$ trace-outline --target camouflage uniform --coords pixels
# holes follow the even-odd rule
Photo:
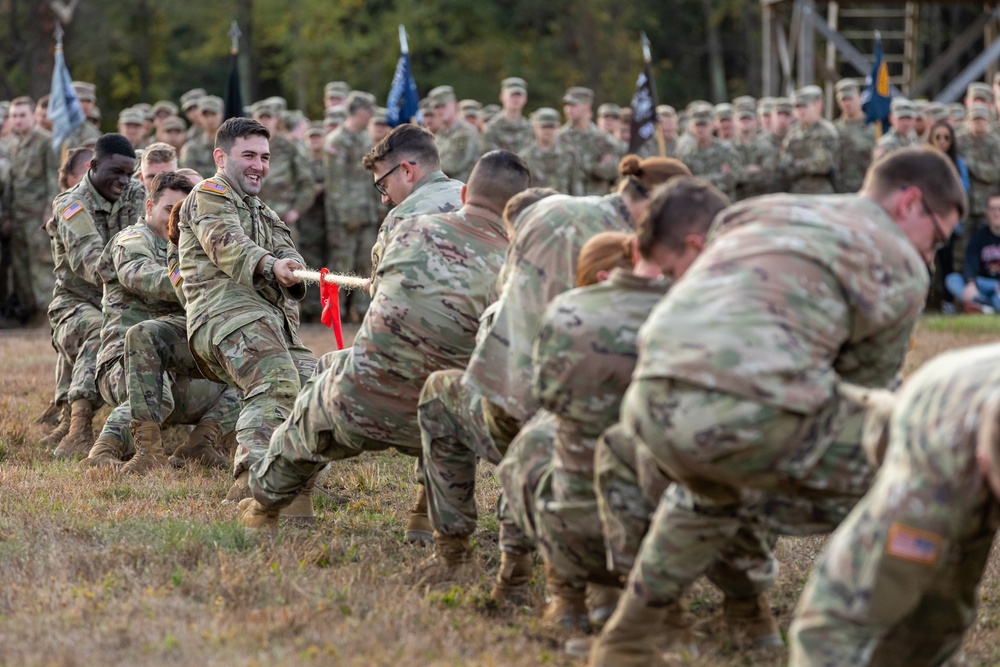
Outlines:
[[[87,120],[78,126],[63,144],[62,148],[68,150],[77,147],[83,146],[89,142],[95,142],[101,135],[101,131]]]
[[[278,216],[281,220],[285,220],[288,213],[294,210],[301,215],[309,208],[315,197],[314,183],[309,155],[302,144],[282,135],[276,135],[269,140],[271,153],[268,175],[261,187],[258,198],[265,202]],[[297,236],[297,232],[293,230],[293,235]]]
[[[329,250],[330,269],[339,272],[351,272],[367,276],[371,271],[371,249],[375,243],[377,230],[377,217],[372,196],[372,178],[362,164],[362,158],[372,148],[367,129],[356,133],[343,124],[326,138],[324,160],[326,203],[326,246]],[[368,308],[369,298],[359,290],[342,298],[341,309],[345,315],[351,306],[361,315]]]
[[[88,172],[76,186],[58,196],[53,203],[53,218],[48,222],[55,267],[55,285],[48,313],[54,343],[61,355],[73,364],[72,381],[67,395],[70,402],[85,398],[94,406],[100,405],[101,401],[95,382],[97,356],[100,349],[102,284],[98,271],[99,260],[109,239],[138,220],[144,209],[145,189],[137,180],[131,180],[115,203],[107,201],[94,189]]]
[[[209,137],[202,131],[184,143],[180,151],[178,164],[182,168],[190,168],[196,171],[203,177],[208,178],[216,172],[216,167],[213,155],[215,142],[213,137]]]
[[[947,353],[930,362],[907,380],[892,412],[886,458],[873,486],[829,541],[802,594],[791,629],[791,665],[796,667],[836,665],[942,665],[958,650],[964,634],[974,620],[978,598],[977,587],[988,560],[997,525],[998,505],[976,462],[976,446],[984,406],[995,400],[1000,378],[1000,345],[991,345]]]
[[[824,119],[820,119],[809,128],[800,123],[790,128],[782,144],[779,160],[779,165],[783,178],[788,182],[788,192],[802,194],[831,194],[836,191],[835,184],[837,169],[840,163],[840,143],[837,132],[833,125]]]
[[[740,156],[743,167],[736,186],[736,198],[740,200],[769,193],[773,191],[776,178],[778,152],[768,137],[763,132],[756,132],[749,141],[738,141],[733,145]],[[748,173],[747,168],[754,165],[760,167],[760,171],[754,174]]]
[[[519,152],[519,156],[523,159],[528,166],[531,174],[531,183],[533,187],[551,187],[564,194],[573,194],[582,191],[582,185],[579,180],[581,170],[578,157],[568,143],[558,143],[550,148],[544,148],[534,143],[527,148]]]
[[[872,157],[873,161],[885,155],[897,150],[921,143],[918,138],[913,132],[910,136],[905,137],[895,131],[895,129],[891,129],[880,138],[879,138],[873,150]]]
[[[12,222],[10,238],[4,242],[10,244],[13,285],[20,306],[27,313],[46,306],[51,299],[54,281],[51,249],[49,239],[43,227],[46,221],[50,205],[58,190],[56,182],[59,165],[57,156],[53,154],[50,133],[36,126],[14,144],[11,156],[11,171],[4,194],[3,212]]]
[[[609,193],[612,185],[618,178],[618,165],[627,150],[626,146],[620,141],[600,130],[592,122],[586,130],[577,130],[568,123],[562,126],[557,135],[557,145],[570,149],[577,157],[579,167],[577,181],[579,190],[566,194],[579,195],[603,195]]]
[[[307,267],[315,268],[328,267],[329,261],[327,250],[327,225],[325,212],[326,202],[325,193],[323,188],[325,178],[323,157],[310,156],[309,162],[315,199],[309,208],[303,212],[296,224],[299,241],[298,247]],[[318,320],[320,313],[320,306],[318,298],[318,286],[308,285],[306,296],[300,304],[300,313],[305,321]],[[365,262],[370,260],[366,253]]]
[[[854,193],[860,190],[867,170],[872,160],[872,155],[875,145],[875,126],[866,124],[865,120],[850,121],[840,117],[834,124],[840,139],[840,160],[838,173],[839,181],[838,192]]]
[[[437,375],[436,371],[465,366],[472,351],[481,312],[494,297],[494,278],[504,258],[508,240],[498,215],[480,207],[466,206],[457,212],[413,217],[399,222],[379,269],[380,285],[351,348],[323,356],[318,374],[307,383],[297,400],[291,417],[277,428],[265,459],[254,466],[250,483],[256,499],[267,507],[290,501],[309,477],[325,462],[351,457],[364,451],[394,447],[414,457],[420,454],[420,431],[417,424],[418,399],[426,378]]]
[[[693,140],[684,144],[678,151],[678,159],[685,163],[694,175],[710,182],[732,199],[736,198],[736,184],[742,178],[743,164],[739,154],[729,142],[714,139],[709,147],[703,149],[698,148],[697,141]]]
[[[619,195],[580,198],[558,195],[540,201],[526,211],[507,257],[507,277],[488,326],[483,326],[467,369],[439,372],[429,378],[420,397],[419,416],[430,521],[436,530],[450,536],[468,536],[476,527],[477,513],[473,494],[477,456],[497,464],[522,425],[536,412],[540,404],[530,393],[532,370],[532,346],[544,309],[553,297],[575,286],[578,253],[588,238],[602,231],[627,231],[632,225]]]
[[[968,169],[970,186],[969,199],[969,216],[966,224],[969,233],[986,223],[988,202],[990,195],[1000,194],[1000,137],[991,132],[977,137],[968,132],[956,138],[956,149],[966,163]]]
[[[628,594],[646,605],[672,602],[745,528],[760,525],[778,533],[797,535],[824,532],[837,525],[867,489],[873,473],[860,446],[861,407],[838,397],[836,386],[841,379],[862,386],[885,387],[897,376],[928,289],[927,271],[915,247],[877,203],[857,196],[808,197],[775,194],[732,207],[715,219],[704,254],[655,309],[639,332],[639,358],[632,383],[623,400],[621,418],[626,431],[676,483],[661,499],[629,579]]]
[[[535,140],[534,133],[530,121],[523,117],[516,121],[510,121],[498,113],[486,126],[482,139],[483,151],[487,152],[499,149],[503,149],[520,154],[531,147]],[[539,186],[533,182],[533,186]]]
[[[159,423],[193,423],[203,418],[222,424],[225,431],[231,430],[239,413],[239,400],[236,391],[221,384],[202,379],[187,345],[184,309],[180,304],[167,266],[167,243],[139,218],[139,222],[114,236],[101,256],[98,271],[104,285],[101,345],[97,360],[97,384],[105,401],[115,407],[105,424],[102,435],[111,435],[126,444],[125,455],[131,454],[131,437],[128,426],[131,419]],[[174,279],[179,280],[179,272],[174,272]]]
[[[240,197],[221,173],[199,185],[183,202],[179,225],[179,269],[187,305],[187,326],[190,348],[205,377],[239,388],[244,396],[243,407],[236,425],[238,447],[234,463],[236,477],[265,455],[272,430],[289,415],[301,385],[314,373],[315,357],[302,343],[298,335],[299,318],[296,302],[306,293],[301,283],[286,288],[255,273],[260,259],[267,258],[264,267],[280,259],[302,260],[292,244],[290,232],[275,213],[254,196]]]
[[[369,294],[374,295],[377,289],[379,278],[379,266],[393,231],[400,221],[416,216],[456,211],[462,206],[461,197],[462,182],[447,177],[442,171],[438,170],[427,174],[417,182],[408,196],[388,213],[380,225],[375,243],[371,250],[372,276]]]
[[[481,154],[479,136],[475,129],[463,120],[459,119],[450,128],[441,130],[435,135],[440,157],[441,170],[450,177],[463,182],[467,182],[473,168]]]

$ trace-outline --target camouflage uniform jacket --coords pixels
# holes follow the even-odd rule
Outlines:
[[[537,402],[531,393],[532,349],[540,320],[549,302],[557,295],[575,286],[578,255],[584,243],[597,233],[605,231],[632,231],[633,225],[620,195],[579,198],[557,195],[539,201],[524,212],[516,235],[508,252],[504,271],[506,276],[487,331],[481,333],[463,380],[516,420],[523,423],[537,410]]]
[[[834,124],[840,138],[839,192],[854,193],[860,190],[867,170],[871,162],[876,140],[875,135],[875,126],[866,124],[864,120],[850,121],[840,117]]]
[[[85,121],[67,138],[63,145],[63,148],[70,149],[82,146],[89,141],[96,141],[102,134],[100,130],[88,121]]]
[[[189,140],[182,146],[179,157],[179,167],[184,168],[192,168],[202,176],[207,178],[216,172],[216,167],[213,156],[214,148],[214,138],[210,139],[202,132],[195,138]]]
[[[678,159],[684,162],[694,175],[710,182],[717,187],[731,199],[735,199],[737,181],[742,177],[743,167],[741,158],[735,148],[727,142],[715,139],[709,147],[703,149],[699,148],[696,141],[685,143],[678,155]]]
[[[179,220],[179,268],[187,306],[189,340],[201,327],[210,327],[211,339],[215,342],[243,326],[264,317],[275,331],[287,330],[295,346],[302,346],[298,333],[299,316],[296,302],[304,297],[305,287],[301,282],[289,288],[281,287],[276,281],[266,282],[255,270],[260,260],[270,255],[275,259],[293,259],[301,263],[302,259],[293,246],[289,229],[274,212],[254,196],[240,197],[223,175],[218,174],[196,186],[184,201]]]
[[[258,197],[263,201],[283,220],[290,211],[296,211],[301,215],[310,207],[315,197],[315,190],[309,155],[302,144],[280,134],[270,139],[270,158],[268,175],[261,187]]]
[[[987,211],[989,196],[1000,193],[1000,138],[991,132],[979,138],[967,133],[957,138],[956,147],[958,152],[965,161],[969,172],[970,192],[970,215],[985,215]]]
[[[656,303],[665,295],[673,282],[667,278],[648,279],[621,269],[615,269],[607,280],[598,284],[565,292],[553,299],[543,315],[533,351],[534,370],[532,388],[541,406],[559,417],[560,432],[592,439],[618,421],[622,398],[630,382],[637,355],[637,333]]]
[[[824,119],[820,119],[808,128],[800,123],[791,128],[783,141],[778,165],[789,185],[789,192],[804,194],[832,194],[836,191],[835,186],[837,170],[840,164],[840,141],[836,130],[832,124]]]
[[[530,170],[532,187],[551,187],[564,194],[571,194],[582,191],[582,185],[579,181],[580,172],[579,159],[569,144],[556,144],[547,150],[535,143],[518,154],[526,163]]]
[[[449,178],[441,171],[435,171],[426,175],[415,184],[414,188],[406,198],[389,212],[381,224],[375,244],[372,249],[372,278],[370,293],[374,295],[378,282],[378,268],[395,227],[402,220],[415,216],[456,211],[462,206],[461,197],[463,182]]]
[[[323,161],[325,177],[324,189],[327,194],[325,201],[327,221],[341,224],[348,223],[374,224],[377,218],[372,195],[372,177],[362,165],[362,159],[372,146],[366,129],[356,133],[343,125],[326,137]]]
[[[337,410],[355,433],[410,450],[419,447],[421,437],[416,418],[418,398],[428,376],[434,371],[465,367],[473,349],[481,311],[495,298],[495,276],[503,262],[508,242],[502,221],[497,215],[479,207],[467,205],[455,212],[411,217],[400,222],[379,268],[380,283],[352,347],[334,354],[333,371]]]
[[[123,229],[135,223],[144,212],[145,189],[138,180],[131,180],[117,201],[112,203],[103,198],[92,185],[88,173],[76,186],[58,196],[53,203],[53,216],[47,224],[47,231],[52,240],[55,280],[53,299],[49,306],[50,321],[55,324],[72,315],[80,304],[88,304],[96,308],[101,308],[103,283],[97,271],[100,258],[109,239]]]
[[[912,243],[876,202],[854,195],[811,196],[771,195],[733,206],[715,218],[704,253],[652,313],[640,332],[640,353],[635,378],[675,378],[801,414],[812,414],[832,400],[838,379],[865,386],[888,386],[900,369],[917,318],[923,306],[929,281],[927,269]]]
[[[462,119],[458,119],[450,128],[442,130],[434,136],[439,150],[441,170],[450,177],[463,182],[467,182],[473,168],[480,156],[480,139],[476,130]]]
[[[484,152],[500,149],[504,149],[516,153],[520,153],[530,147],[535,142],[534,132],[530,121],[522,117],[517,121],[510,121],[498,113],[486,126],[482,141]]]
[[[58,157],[52,153],[51,134],[45,130],[35,127],[26,136],[15,144],[11,157],[11,169],[6,189],[3,210],[13,216],[37,220],[37,225],[41,225],[44,215],[58,191],[57,178],[59,163]]]
[[[776,177],[778,153],[773,144],[765,134],[757,131],[749,141],[738,141],[734,146],[739,154],[744,167],[736,187],[736,194],[738,199],[744,199],[765,194],[774,191]],[[760,171],[754,174],[748,173],[748,168],[754,165],[760,167]]]
[[[577,130],[568,123],[562,126],[557,135],[556,143],[570,148],[577,157],[579,168],[579,190],[566,194],[581,195],[604,195],[609,193],[611,184],[618,178],[618,164],[626,149],[622,143],[599,129],[592,122],[586,130]]]
[[[873,161],[887,154],[899,149],[918,144],[920,140],[914,132],[909,137],[905,137],[897,133],[894,129],[890,129],[890,131],[883,135],[877,142],[874,150],[872,156]]]
[[[98,272],[104,284],[104,293],[102,302],[103,322],[101,333],[101,348],[97,358],[97,367],[115,363],[125,353],[125,334],[130,327],[143,321],[170,315],[184,315],[184,310],[178,301],[169,277],[167,262],[167,241],[161,238],[141,218],[138,222],[115,235],[107,245],[99,261]]]
[[[178,246],[167,240],[166,251],[166,264],[168,268],[168,276],[179,304],[186,310],[187,300],[184,294],[182,283],[183,281],[180,271],[179,254]]]

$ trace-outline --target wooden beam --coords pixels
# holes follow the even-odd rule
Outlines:
[[[951,81],[946,88],[935,97],[935,101],[945,103],[951,103],[961,98],[969,84],[978,79],[993,61],[1000,56],[1000,38],[996,39],[960,73],[958,77]]]
[[[814,0],[796,0],[797,4],[801,3],[801,16],[800,33],[798,45],[798,67],[797,86],[800,88],[813,84],[815,72],[814,45],[814,37],[812,25],[812,20],[816,16]]]
[[[1000,18],[1000,7],[982,13],[955,39],[948,46],[923,73],[911,89],[911,95],[918,97],[928,91],[955,61],[972,47],[981,38],[985,27],[989,21]]]
[[[853,67],[858,72],[864,76],[869,75],[872,64],[848,41],[839,33],[831,28],[822,17],[813,12],[812,23],[815,30],[828,40],[833,42],[844,57],[845,61]],[[890,93],[894,96],[901,96],[900,90],[892,85]]]

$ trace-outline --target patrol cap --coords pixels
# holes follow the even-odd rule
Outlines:
[[[249,112],[253,118],[270,117],[276,117],[280,116],[280,109],[269,103],[265,100],[254,102],[249,108]]]
[[[277,115],[281,113],[288,110],[287,100],[280,96],[272,96],[263,100],[263,104],[272,107]]]
[[[442,85],[431,90],[428,94],[428,98],[432,106],[435,108],[457,100],[454,90],[451,86],[446,85]]]
[[[376,107],[374,111],[370,122],[377,124],[387,125],[387,119],[388,109],[384,107]]]
[[[222,114],[224,109],[224,102],[220,97],[214,96],[204,96],[198,100],[198,106],[203,113],[215,113]]]
[[[838,81],[835,85],[836,96],[838,100],[855,98],[860,95],[860,89],[857,80],[853,78],[845,78]]]
[[[169,116],[164,118],[160,125],[161,130],[166,131],[183,131],[187,129],[183,121],[178,116]]]
[[[921,118],[925,118],[925,112],[928,102],[926,99],[920,99],[913,102],[917,117]]]
[[[972,119],[980,119],[991,120],[991,113],[989,108],[979,105],[972,105],[967,112],[967,118]]]
[[[707,107],[711,112],[712,104],[704,100],[691,100],[685,108],[685,113],[689,114],[697,108],[702,107]]]
[[[118,124],[131,124],[142,125],[145,121],[145,116],[142,110],[134,107],[130,108],[127,108],[121,111],[118,117]]]
[[[501,107],[496,104],[487,104],[482,108],[481,113],[482,118],[484,122],[488,122],[491,119],[498,113],[501,111]]]
[[[772,97],[762,97],[758,102],[758,112],[762,115],[770,114],[774,112],[775,106],[776,98]]]
[[[747,95],[743,95],[732,100],[732,105],[735,111],[737,112],[741,109],[747,108],[756,110],[757,102],[752,96]]]
[[[712,110],[710,107],[698,106],[688,112],[688,117],[691,123],[696,125],[711,124],[712,120]]]
[[[947,105],[948,117],[952,120],[960,121],[965,119],[966,115],[966,109],[964,105],[960,103],[952,103]]]
[[[793,99],[794,106],[804,106],[812,103],[821,100],[823,96],[823,91],[819,86],[809,85],[795,91]]]
[[[915,105],[909,99],[901,97],[894,97],[890,104],[890,112],[897,118],[915,118],[917,114]]]
[[[362,91],[354,90],[348,94],[344,101],[344,104],[349,114],[352,110],[363,109],[373,112],[376,106],[376,100],[374,95],[370,93]]]
[[[547,107],[541,107],[530,115],[531,122],[542,127],[556,127],[560,125],[560,117],[559,113],[556,109]]]
[[[177,105],[170,101],[166,100],[159,100],[152,107],[152,111],[155,116],[163,113],[167,116],[176,116],[179,112]]]
[[[324,87],[324,97],[327,98],[331,97],[335,98],[344,99],[352,90],[350,85],[343,81],[334,81],[332,82],[328,82]]]
[[[464,99],[458,102],[458,107],[464,115],[471,115],[479,112],[482,108],[482,104],[476,100],[470,99]]]
[[[79,100],[82,101],[96,102],[96,85],[92,83],[80,81],[73,81],[71,84],[75,91]]]
[[[713,117],[717,120],[732,120],[733,116],[733,105],[728,103],[721,103],[713,106]]]
[[[611,103],[603,103],[598,108],[598,117],[610,116],[611,117],[620,119],[622,116],[622,109],[619,105]]]
[[[737,119],[752,118],[756,118],[756,107],[744,106],[740,106],[735,108],[735,115]]]
[[[305,133],[307,137],[316,136],[325,136],[326,131],[321,121],[311,121]]]
[[[936,102],[928,102],[923,113],[927,119],[933,122],[947,120],[948,116],[948,110],[944,104]]]
[[[147,103],[136,103],[132,108],[136,109],[143,113],[145,120],[153,120],[154,116],[151,105]]]
[[[194,88],[184,93],[180,98],[181,104],[181,110],[186,112],[191,108],[198,105],[198,100],[207,94],[203,88]]]
[[[774,103],[773,113],[777,113],[781,114],[790,115],[794,114],[794,106],[789,98],[782,97],[780,98],[775,98]]]
[[[671,117],[676,118],[677,114],[676,110],[670,105],[663,104],[656,107],[656,112],[659,116],[664,117]]]
[[[433,114],[434,110],[432,103],[429,97],[425,97],[420,100],[419,105],[420,109],[425,115],[429,113]]]
[[[295,109],[282,112],[279,115],[280,120],[284,127],[289,128],[294,128],[298,127],[298,124],[308,120],[303,112],[300,110]]]
[[[527,94],[527,84],[524,79],[517,77],[507,77],[501,81],[501,92],[519,93],[525,95]]]
[[[993,102],[993,92],[989,85],[981,82],[972,82],[967,88],[967,92],[966,97],[975,100],[979,100],[991,103]]]
[[[567,89],[562,99],[563,103],[572,105],[579,104],[592,104],[594,96],[592,89],[576,86]]]
[[[331,107],[325,111],[325,119],[339,124],[344,122],[347,117],[347,107],[343,105],[336,105]]]

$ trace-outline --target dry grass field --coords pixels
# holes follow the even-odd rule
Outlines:
[[[53,460],[37,443],[41,432],[32,422],[52,396],[54,353],[40,331],[0,333],[0,661],[0,665],[262,665],[578,665],[560,652],[560,644],[537,625],[537,608],[502,613],[487,597],[498,563],[494,506],[497,488],[485,466],[480,473],[480,531],[477,536],[484,568],[483,580],[471,589],[422,594],[393,580],[428,553],[401,543],[406,513],[415,491],[411,460],[395,453],[380,453],[337,464],[322,483],[324,495],[316,500],[318,522],[310,528],[283,527],[276,540],[248,532],[235,524],[233,507],[219,505],[231,481],[224,473],[167,470],[136,479],[119,480],[109,471],[78,472],[73,464]],[[945,349],[1000,339],[1000,318],[926,318],[907,363],[908,371]],[[980,613],[966,643],[963,665],[1000,665],[1000,575],[995,557],[982,587]],[[782,575],[770,599],[784,629],[822,538],[781,541]],[[725,645],[704,647],[689,665],[757,666],[784,664],[784,650],[743,654]],[[698,618],[714,613],[720,600],[708,584],[694,586],[687,603]],[[320,354],[333,346],[332,333],[308,327],[305,340]],[[533,585],[538,608],[544,600],[543,574],[539,563]]]

